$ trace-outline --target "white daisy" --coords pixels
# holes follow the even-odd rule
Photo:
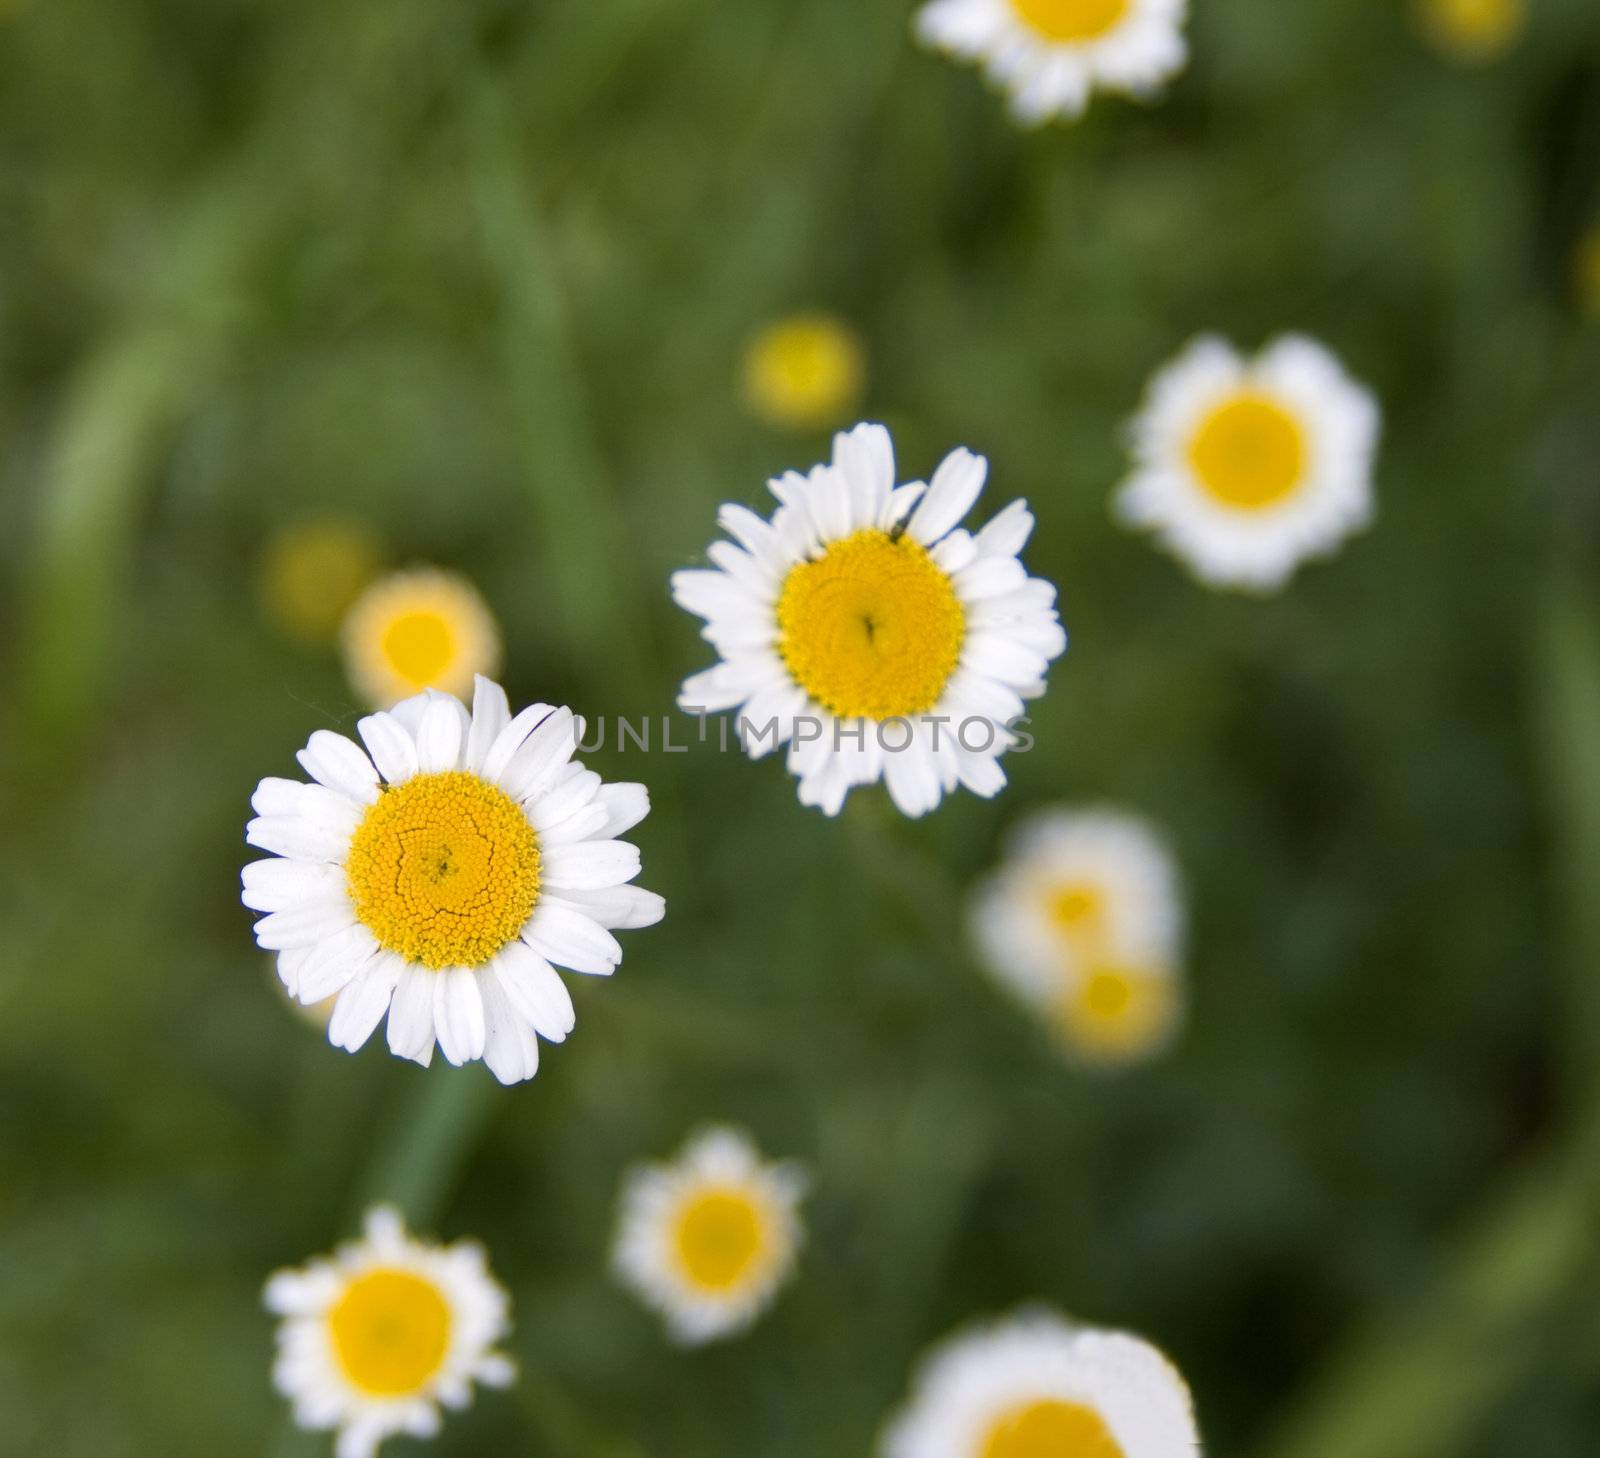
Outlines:
[[[1095,88],[1143,97],[1154,95],[1186,62],[1185,24],[1188,0],[930,0],[916,16],[916,33],[924,43],[961,59],[982,63],[991,82],[1009,94],[1014,115],[1025,125],[1037,125],[1057,116],[1072,120],[1083,113]]]
[[[430,567],[417,567],[393,573],[372,583],[353,603],[344,620],[341,633],[347,672],[353,685],[372,706],[385,707],[431,688],[464,697],[478,675],[495,675],[501,660],[501,639],[494,617],[476,588],[462,576]]]
[[[715,570],[680,571],[671,578],[675,601],[707,622],[703,633],[723,661],[685,681],[678,704],[692,713],[738,710],[741,741],[754,758],[785,744],[801,802],[837,815],[852,787],[884,780],[895,805],[908,816],[923,815],[959,784],[987,798],[1006,784],[998,757],[1014,743],[1025,700],[1043,694],[1047,667],[1066,647],[1051,583],[1028,576],[1018,556],[1034,525],[1025,502],[1014,502],[974,535],[959,527],[984,487],[988,462],[962,448],[948,455],[928,484],[896,485],[892,442],[884,426],[865,424],[835,437],[833,461],[768,483],[780,505],[770,521],[737,504],[722,507],[718,522],[739,544],[719,540],[708,551]]]
[[[771,1301],[791,1272],[803,1234],[797,1209],[805,1189],[805,1178],[794,1164],[766,1164],[746,1134],[716,1126],[698,1133],[671,1164],[640,1166],[624,1177],[613,1263],[618,1276],[666,1320],[670,1334],[681,1343],[696,1344],[731,1335],[749,1326]]]
[[[1180,1375],[1159,1351],[1131,1335],[1073,1325],[1048,1311],[1033,1311],[959,1335],[939,1348],[923,1363],[907,1405],[887,1430],[880,1447],[881,1458],[1141,1458],[1194,1458],[1200,1449],[1190,1395]]]
[[[1116,498],[1117,513],[1130,526],[1149,529],[1204,582],[1212,586],[1270,591],[1282,586],[1302,560],[1329,552],[1373,516],[1372,474],[1381,416],[1374,396],[1349,378],[1333,355],[1312,340],[1290,335],[1274,342],[1253,360],[1244,359],[1220,338],[1201,337],[1154,377],[1132,431],[1135,467]]]
[[[482,1249],[474,1243],[426,1244],[407,1235],[398,1212],[382,1206],[367,1214],[363,1238],[301,1268],[275,1273],[265,1288],[265,1306],[280,1317],[273,1382],[292,1403],[296,1423],[309,1430],[338,1429],[336,1458],[371,1458],[386,1437],[402,1434],[430,1438],[440,1429],[440,1406],[459,1410],[471,1404],[473,1382],[504,1388],[515,1379],[511,1359],[491,1348],[509,1332],[509,1298],[490,1275]]]
[[[664,914],[660,896],[629,884],[641,867],[637,847],[615,838],[645,818],[650,804],[642,784],[607,784],[571,757],[582,728],[569,709],[537,703],[512,717],[503,689],[480,676],[471,713],[457,699],[431,690],[358,722],[366,753],[340,734],[317,730],[297,758],[315,783],[269,778],[255,792],[246,841],[274,856],[243,868],[243,902],[264,915],[254,928],[259,945],[278,954],[278,973],[291,994],[307,1006],[338,994],[328,1033],[334,1046],[357,1051],[386,1016],[390,1050],[426,1066],[436,1043],[455,1065],[481,1057],[504,1084],[532,1078],[538,1066],[537,1036],[561,1042],[575,1024],[572,998],[551,963],[582,973],[609,975],[623,956],[612,930],[651,926]]]
[[[1088,1062],[1117,1065],[1153,1055],[1169,1041],[1182,1011],[1181,944],[1183,913],[1176,869],[1162,840],[1142,821],[1117,811],[1050,809],[1031,816],[1013,834],[1003,866],[979,886],[971,907],[971,930],[984,965],[998,983],[1051,1027],[1071,1055]]]

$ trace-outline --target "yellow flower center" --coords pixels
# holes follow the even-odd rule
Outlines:
[[[1212,411],[1203,421],[1189,444],[1189,461],[1203,488],[1216,500],[1234,509],[1253,510],[1275,506],[1294,493],[1303,482],[1308,454],[1304,428],[1288,410],[1267,395],[1246,392],[1236,395]]]
[[[1099,887],[1088,883],[1070,883],[1054,889],[1049,898],[1049,915],[1053,924],[1069,937],[1078,938],[1096,932],[1103,920],[1107,909],[1105,895]]]
[[[455,653],[454,637],[450,625],[441,613],[420,609],[397,616],[383,631],[382,652],[396,675],[419,685],[431,685],[440,679]]]
[[[285,529],[272,539],[263,555],[260,570],[260,590],[264,606],[280,628],[293,637],[314,645],[334,640],[342,618],[378,569],[378,548],[371,534],[357,524],[333,520],[304,523]]]
[[[794,566],[785,581],[777,607],[780,653],[795,679],[815,701],[840,718],[884,719],[923,714],[935,706],[958,660],[965,633],[965,614],[949,579],[917,542],[869,528],[832,543],[820,558]]]
[[[694,1285],[710,1292],[725,1292],[746,1277],[766,1245],[764,1216],[750,1196],[738,1190],[718,1189],[699,1194],[680,1212],[675,1233],[676,1252],[679,1264]]]
[[[420,775],[384,791],[354,832],[346,865],[348,885],[357,915],[384,948],[431,968],[482,965],[518,935],[533,910],[539,893],[541,863],[537,837],[522,810],[504,791],[471,773],[453,771]]]
[[[450,1307],[435,1283],[409,1271],[377,1268],[353,1279],[328,1313],[327,1322],[333,1352],[348,1381],[365,1393],[377,1397],[396,1397],[417,1394],[439,1370],[448,1348],[452,1319]]]
[[[1423,20],[1438,45],[1466,61],[1489,61],[1506,52],[1518,37],[1525,23],[1527,0],[1423,0]]]
[[[1173,977],[1140,968],[1101,963],[1073,981],[1062,1009],[1063,1030],[1071,1048],[1090,1057],[1112,1060],[1132,1058],[1153,1048],[1168,1030],[1176,1008],[1176,991]]]
[[[979,1458],[1125,1458],[1124,1451],[1099,1414],[1090,1407],[1074,1402],[1049,1399],[1033,1402],[1004,1416],[987,1434]]]
[[[1127,14],[1131,0],[1010,0],[1015,12],[1025,24],[1051,41],[1071,43],[1098,39],[1116,28]]]
[[[838,424],[861,392],[865,370],[862,348],[855,335],[839,321],[827,315],[802,315],[778,322],[759,335],[751,346],[745,361],[745,391],[753,409],[773,424],[788,428],[803,429]]]

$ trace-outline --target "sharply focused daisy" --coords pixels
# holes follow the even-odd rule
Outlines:
[[[1200,1448],[1190,1394],[1180,1374],[1160,1352],[1135,1336],[1074,1325],[1049,1311],[1033,1311],[961,1334],[934,1351],[918,1373],[909,1402],[883,1435],[880,1458],[1194,1458]]]
[[[781,429],[804,430],[834,427],[846,419],[858,403],[865,377],[865,356],[859,337],[841,320],[829,314],[809,313],[782,318],[761,331],[750,344],[744,361],[744,389],[749,406],[761,419]]]
[[[1111,810],[1070,811],[1053,808],[1034,815],[1017,827],[1001,869],[980,885],[971,907],[972,932],[983,962],[997,982],[1050,1026],[1070,1055],[1088,1063],[1117,1064],[1135,1061],[1160,1051],[1175,1030],[1182,1009],[1181,940],[1183,913],[1176,870],[1165,844],[1142,820]]]
[[[259,588],[263,606],[274,623],[288,636],[315,646],[333,642],[349,609],[379,571],[380,548],[372,532],[357,521],[331,518],[300,521],[282,529],[270,539],[259,566]]]
[[[526,1080],[537,1072],[537,1036],[559,1043],[574,1026],[573,1003],[553,964],[581,973],[610,974],[623,956],[612,931],[653,925],[664,913],[661,897],[629,884],[641,865],[636,847],[615,838],[643,820],[650,806],[642,784],[606,784],[572,757],[582,727],[570,710],[537,703],[513,717],[502,689],[480,676],[471,711],[452,696],[429,691],[358,722],[366,752],[340,734],[317,730],[297,758],[315,783],[268,777],[255,792],[247,842],[273,855],[243,868],[243,903],[264,914],[254,928],[259,945],[276,953],[283,984],[304,1005],[339,995],[329,1026],[330,1042],[351,1051],[359,1050],[387,1014],[387,1038],[393,1053],[426,1065],[436,1044],[454,1065],[481,1058],[503,1084]]]
[[[1154,377],[1132,431],[1135,468],[1117,496],[1117,512],[1128,525],[1150,530],[1203,581],[1211,586],[1269,591],[1281,588],[1302,560],[1330,552],[1372,516],[1372,473],[1381,417],[1373,395],[1350,379],[1330,352],[1309,339],[1290,335],[1275,342],[1254,359],[1243,358],[1217,337],[1201,337]]]
[[[471,690],[475,675],[497,673],[502,651],[498,629],[486,604],[472,585],[460,576],[431,568],[413,568],[386,576],[371,585],[352,606],[345,619],[342,634],[347,670],[352,683],[368,702],[381,709],[430,688],[463,696]]]
[[[964,60],[981,62],[991,82],[1009,94],[1014,115],[1025,125],[1038,125],[1056,116],[1073,120],[1084,112],[1092,91],[1099,89],[1144,97],[1152,95],[1184,66],[1188,55],[1184,34],[1187,0],[930,0],[916,15],[916,33],[924,43]]]
[[[613,1260],[618,1276],[666,1320],[671,1336],[687,1345],[705,1342],[743,1330],[766,1308],[791,1271],[803,1235],[797,1209],[804,1192],[804,1178],[793,1164],[766,1164],[747,1136],[736,1130],[718,1127],[699,1132],[672,1163],[637,1167],[625,1177]]]
[[[482,1248],[468,1241],[442,1247],[409,1237],[397,1212],[382,1206],[367,1214],[363,1238],[298,1269],[277,1272],[264,1289],[267,1309],[280,1316],[273,1381],[292,1403],[297,1424],[309,1430],[338,1429],[337,1458],[371,1458],[385,1438],[395,1435],[433,1436],[440,1428],[440,1406],[459,1410],[471,1404],[473,1382],[503,1387],[515,1379],[513,1363],[492,1346],[509,1332],[508,1298],[489,1273]]]
[[[1525,27],[1527,15],[1527,0],[1419,0],[1419,19],[1425,35],[1438,51],[1456,60],[1469,64],[1484,64],[1499,58],[1513,47]]]
[[[671,586],[678,604],[707,621],[703,634],[723,661],[683,683],[679,706],[698,715],[737,709],[741,741],[754,758],[785,744],[801,802],[837,815],[852,787],[884,781],[896,806],[908,816],[925,814],[959,784],[987,798],[1006,783],[998,757],[1014,743],[1025,700],[1043,694],[1047,667],[1066,647],[1051,583],[1028,576],[1018,556],[1033,528],[1025,502],[1015,501],[974,535],[959,527],[984,487],[988,462],[962,448],[945,457],[929,484],[896,485],[892,442],[882,425],[864,424],[835,437],[832,462],[769,483],[780,505],[770,521],[739,505],[724,505],[718,522],[739,544],[719,540],[708,549],[714,569],[674,573]]]

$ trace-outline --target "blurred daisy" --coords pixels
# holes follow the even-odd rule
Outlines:
[[[1579,304],[1583,312],[1592,319],[1600,319],[1600,223],[1593,224],[1579,242],[1575,256],[1574,271]]]
[[[723,506],[718,522],[739,544],[719,540],[707,552],[716,570],[680,571],[671,578],[675,600],[707,623],[703,633],[723,661],[685,681],[678,704],[694,714],[739,710],[740,737],[752,758],[785,744],[801,802],[837,815],[852,787],[884,781],[897,808],[914,817],[933,809],[958,783],[987,798],[1005,785],[998,757],[1017,740],[1011,726],[1023,716],[1024,701],[1044,693],[1046,668],[1066,647],[1051,584],[1028,576],[1018,556],[1034,525],[1025,503],[1014,502],[974,535],[958,527],[983,490],[988,462],[962,448],[947,455],[930,482],[896,486],[893,446],[884,426],[865,424],[835,437],[832,463],[770,482],[780,507],[769,521],[738,505]]]
[[[1212,336],[1197,340],[1155,376],[1132,428],[1135,468],[1118,493],[1116,510],[1127,525],[1149,530],[1210,586],[1265,591],[1280,589],[1303,559],[1328,553],[1371,518],[1373,462],[1381,419],[1372,395],[1350,379],[1329,351],[1306,337],[1280,338],[1252,361]]]
[[[971,931],[984,965],[1003,988],[1051,1027],[1069,1053],[1090,1064],[1123,1064],[1151,1056],[1165,1046],[1176,1029],[1184,1001],[1180,967],[1183,912],[1176,870],[1165,844],[1143,821],[1113,810],[1068,811],[1052,808],[1028,818],[1014,833],[1002,868],[979,886],[971,908]]]
[[[1419,18],[1424,34],[1436,50],[1453,59],[1470,64],[1483,64],[1500,58],[1512,48],[1523,32],[1527,14],[1527,0],[1419,0]]]
[[[865,373],[864,352],[859,338],[839,318],[815,312],[782,318],[761,331],[749,345],[744,364],[744,393],[752,411],[765,422],[782,429],[805,430],[836,426],[856,406],[863,389]]]
[[[343,624],[342,636],[348,674],[357,691],[372,705],[383,708],[429,688],[463,696],[471,690],[475,675],[497,673],[502,652],[498,629],[486,604],[473,586],[459,575],[424,567],[394,573],[374,583],[352,606]]]
[[[481,1058],[504,1084],[532,1078],[538,1065],[537,1036],[559,1043],[574,1026],[573,1001],[551,963],[582,973],[609,975],[623,957],[612,930],[648,926],[663,916],[661,897],[629,884],[640,868],[635,846],[617,838],[649,813],[642,784],[606,784],[571,757],[582,727],[569,710],[536,703],[512,718],[503,690],[480,676],[471,713],[454,697],[430,691],[358,722],[367,753],[339,734],[317,730],[297,758],[315,783],[266,778],[255,792],[247,842],[273,855],[243,868],[243,903],[263,915],[254,928],[259,945],[278,954],[279,977],[302,1004],[338,995],[328,1032],[334,1046],[357,1051],[386,1016],[390,1051],[426,1066],[436,1043],[454,1065]]]
[[[461,1410],[471,1403],[473,1382],[504,1388],[515,1379],[511,1359],[491,1348],[509,1332],[508,1298],[489,1273],[482,1249],[474,1243],[426,1244],[408,1236],[396,1211],[382,1206],[367,1214],[363,1238],[303,1267],[274,1274],[265,1287],[266,1308],[280,1316],[273,1381],[292,1403],[297,1424],[311,1430],[338,1429],[336,1458],[371,1458],[385,1438],[395,1435],[433,1436],[440,1428],[440,1406]]]
[[[1131,1335],[1073,1325],[1047,1311],[1033,1311],[958,1335],[933,1352],[917,1375],[909,1402],[889,1427],[880,1446],[881,1458],[1136,1458],[1196,1458],[1200,1444],[1189,1392],[1181,1376],[1161,1352]]]
[[[737,1130],[717,1127],[696,1134],[673,1164],[640,1166],[625,1176],[613,1261],[617,1274],[645,1303],[665,1317],[670,1334],[681,1343],[696,1344],[731,1335],[749,1326],[763,1312],[790,1273],[803,1235],[797,1209],[806,1183],[795,1165],[765,1163],[747,1136]]]
[[[270,540],[260,562],[259,589],[263,607],[274,624],[288,637],[316,646],[333,642],[350,607],[379,570],[380,549],[372,533],[357,522],[333,519],[298,522],[279,531]]]
[[[1073,120],[1084,112],[1094,88],[1149,97],[1184,66],[1188,54],[1183,34],[1188,0],[931,0],[918,13],[915,24],[919,39],[960,59],[981,62],[991,83],[1009,93],[1014,116],[1025,125],[1038,125],[1055,116]]]

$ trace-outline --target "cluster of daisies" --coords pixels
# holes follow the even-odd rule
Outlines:
[[[543,1043],[563,1043],[577,1022],[565,974],[607,977],[622,964],[619,934],[661,921],[663,898],[637,885],[641,853],[626,836],[650,811],[644,785],[606,782],[577,757],[584,721],[569,707],[539,702],[515,710],[496,680],[504,650],[494,616],[469,582],[429,566],[383,573],[376,543],[351,523],[322,521],[283,534],[262,566],[266,604],[287,633],[309,642],[339,640],[352,686],[372,710],[349,735],[318,728],[297,755],[306,778],[261,780],[245,838],[264,855],[243,868],[243,898],[288,997],[320,1013],[332,1045],[355,1053],[382,1027],[391,1053],[419,1064],[482,1062],[503,1085],[533,1078]],[[672,597],[698,619],[717,659],[682,683],[679,706],[692,715],[730,714],[752,759],[781,752],[802,804],[836,816],[853,791],[879,784],[902,814],[919,818],[960,788],[991,798],[1005,786],[1004,756],[1027,745],[1027,712],[1067,644],[1052,585],[1022,564],[1035,519],[1023,500],[969,525],[988,478],[987,460],[958,447],[923,480],[902,481],[887,429],[869,422],[835,435],[829,460],[773,478],[771,514],[727,503],[705,565],[672,576]],[[1268,593],[1370,520],[1379,410],[1326,349],[1305,337],[1282,337],[1252,357],[1207,336],[1156,373],[1130,431],[1132,466],[1112,501],[1121,522],[1151,535],[1207,586]],[[1004,860],[971,897],[970,934],[982,965],[1073,1062],[1102,1069],[1140,1062],[1169,1045],[1184,1015],[1183,899],[1174,862],[1157,830],[1116,809],[1051,807],[1018,824]],[[509,1301],[477,1245],[422,1242],[382,1207],[370,1213],[361,1239],[268,1282],[266,1303],[280,1318],[275,1379],[303,1426],[337,1430],[338,1458],[368,1458],[389,1435],[429,1435],[480,1386],[511,1383]],[[961,1332],[927,1358],[879,1441],[882,1458],[1192,1458],[1199,1444],[1189,1392],[1165,1357],[1136,1337],[1077,1325],[1042,1307]],[[623,1176],[613,1272],[685,1344],[730,1337],[756,1321],[794,1271],[803,1236],[804,1172],[764,1158],[744,1132],[719,1126],[696,1133],[676,1158]],[[1026,122],[1081,113],[1095,87],[1148,95],[1184,65],[1185,0],[929,0],[915,22],[925,41],[984,64]],[[847,416],[865,387],[865,351],[840,320],[812,313],[778,321],[751,343],[742,384],[751,410],[778,428],[811,430]]]
[[[503,1387],[516,1380],[514,1362],[496,1346],[510,1333],[510,1298],[489,1272],[484,1251],[471,1241],[442,1246],[410,1236],[396,1210],[381,1206],[369,1212],[361,1239],[268,1280],[266,1305],[280,1317],[274,1377],[303,1427],[337,1430],[336,1458],[371,1458],[387,1436],[433,1436],[445,1410],[467,1406],[476,1384]],[[1041,1307],[963,1332],[932,1352],[915,1375],[910,1394],[879,1436],[879,1458],[1192,1458],[1200,1449],[1193,1406],[1183,1378],[1155,1348],[1127,1334],[1081,1326]],[[613,1259],[618,1277],[661,1313],[674,1340],[695,1345],[741,1331],[760,1315],[791,1272],[802,1235],[799,1211],[805,1177],[792,1165],[765,1163],[745,1134],[713,1127],[695,1135],[673,1163],[638,1167],[625,1178]]]

